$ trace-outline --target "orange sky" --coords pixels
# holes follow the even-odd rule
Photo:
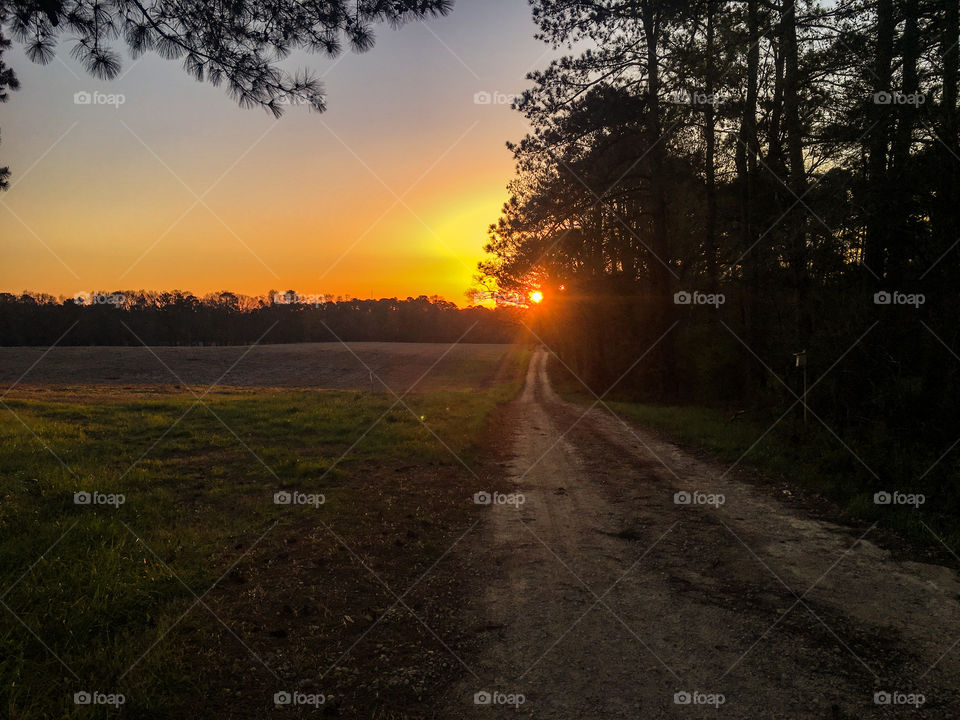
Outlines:
[[[185,289],[199,294],[226,289],[253,295],[292,288],[301,293],[371,297],[439,294],[462,305],[491,222],[496,221],[514,165],[503,142],[523,136],[524,119],[505,104],[475,104],[476,91],[515,93],[526,87],[525,72],[544,63],[545,47],[532,39],[533,26],[524,0],[460,0],[449,18],[392,30],[380,28],[376,48],[364,55],[345,54],[338,62],[311,56],[297,58],[294,66],[308,65],[324,75],[329,111],[319,116],[294,107],[278,122],[260,110],[241,110],[219,89],[192,81],[173,63],[151,56],[123,65],[128,74],[110,84],[91,79],[61,50],[62,61],[38,68],[13,51],[9,57],[24,86],[3,108],[0,160],[12,166],[14,187],[0,197],[0,291],[32,290],[70,296],[80,290]],[[74,104],[74,93],[82,90],[124,94],[120,106]],[[507,15],[514,15],[513,39],[501,36]]]

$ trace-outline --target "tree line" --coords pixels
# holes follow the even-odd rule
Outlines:
[[[567,53],[531,76],[532,86],[516,103],[532,130],[511,148],[518,164],[510,199],[492,230],[480,276],[508,288],[542,288],[543,321],[535,330],[573,371],[594,389],[659,401],[776,408],[793,405],[807,370],[814,424],[850,442],[857,437],[889,461],[876,475],[904,469],[896,448],[919,445],[930,464],[956,440],[960,360],[958,322],[960,148],[958,144],[958,3],[954,0],[573,0],[533,0],[532,7],[540,38]]]
[[[0,346],[97,345],[228,345],[312,342],[364,341],[504,343],[516,341],[524,332],[519,320],[520,308],[471,306],[463,309],[439,297],[366,300],[340,298],[336,300],[317,295],[301,295],[292,290],[254,297],[224,291],[199,297],[187,292],[140,292],[83,293],[64,299],[42,294],[0,294]]]

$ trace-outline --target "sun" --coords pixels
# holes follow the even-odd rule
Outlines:
[[[539,303],[543,300],[543,296],[542,292],[538,291],[534,291],[529,294],[529,298],[534,304]]]

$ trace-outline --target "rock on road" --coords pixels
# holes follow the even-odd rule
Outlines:
[[[870,541],[872,528],[852,528],[814,519],[766,489],[724,474],[725,468],[696,458],[643,429],[620,420],[599,405],[590,410],[564,402],[552,390],[546,370],[547,353],[540,348],[531,360],[522,394],[507,409],[514,431],[508,474],[498,492],[523,494],[524,504],[491,504],[478,530],[455,551],[486,588],[464,612],[479,637],[480,653],[462,659],[468,670],[464,681],[450,690],[444,717],[619,718],[959,718],[957,692],[960,664],[960,586],[955,568],[900,560]],[[701,493],[715,504],[677,504],[677,492]],[[477,692],[493,693],[490,704],[475,704]],[[876,693],[890,693],[890,704],[876,703]]]

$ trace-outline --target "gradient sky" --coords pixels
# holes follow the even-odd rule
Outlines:
[[[337,59],[300,54],[284,65],[311,68],[323,77],[329,109],[322,115],[291,107],[279,121],[260,109],[240,109],[222,88],[191,80],[178,62],[147,55],[134,63],[125,53],[121,79],[103,83],[86,74],[63,45],[52,65],[35,66],[16,48],[6,55],[23,85],[0,110],[0,163],[12,167],[11,191],[0,195],[0,292],[40,291],[58,295],[125,289],[189,290],[199,294],[225,289],[257,296],[271,289],[362,298],[438,294],[463,305],[490,223],[497,219],[514,166],[504,141],[523,137],[526,122],[506,104],[475,104],[475,92],[518,93],[527,86],[526,73],[549,62],[549,47],[533,39],[534,28],[526,0],[457,0],[450,16],[393,30],[379,26],[375,48],[362,55],[347,51]],[[77,91],[123,94],[123,105],[76,105]]]

